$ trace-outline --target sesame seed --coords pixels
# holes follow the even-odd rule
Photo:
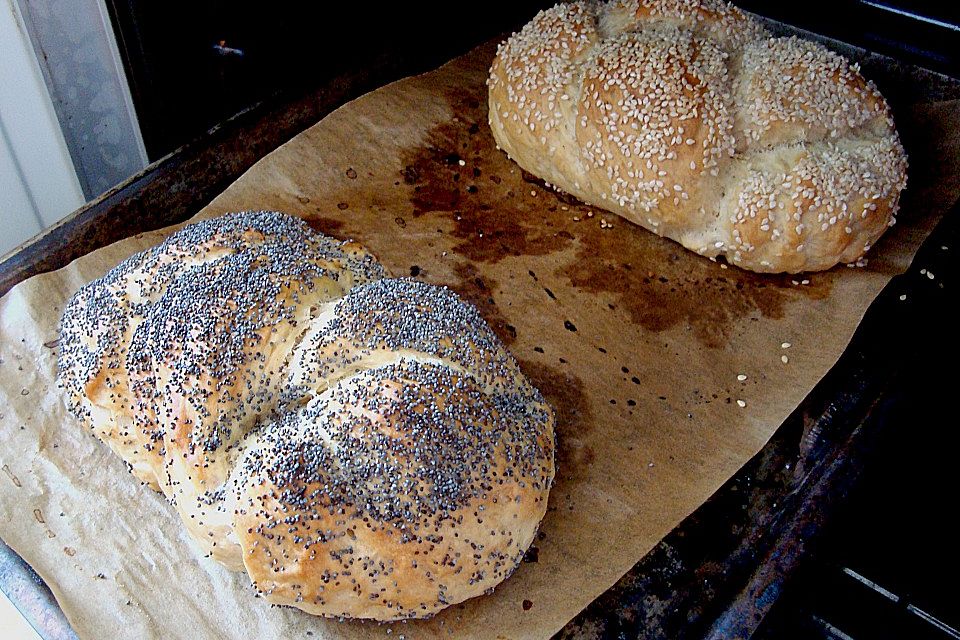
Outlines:
[[[519,116],[516,126],[508,116],[496,119],[493,136],[523,143],[531,170],[553,148],[572,154],[576,161],[558,165],[550,178],[557,186],[712,257],[722,253],[731,262],[752,270],[797,272],[824,269],[824,244],[837,244],[836,255],[850,255],[852,247],[867,251],[879,228],[892,224],[906,178],[906,159],[887,106],[877,89],[862,77],[857,66],[819,44],[794,37],[772,37],[758,22],[726,2],[625,0],[617,3],[572,2],[543,11],[502,45],[490,71],[490,112]],[[738,173],[733,167],[746,167],[746,176],[732,187],[732,196],[703,207],[703,195]],[[752,160],[781,149],[797,149],[797,159],[780,173]],[[687,219],[726,221],[705,237],[685,227]],[[538,140],[526,130],[535,123],[548,131]],[[834,226],[843,238],[833,240]],[[593,184],[605,185],[594,194]]]

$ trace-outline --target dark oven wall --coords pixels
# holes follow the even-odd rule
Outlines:
[[[785,2],[772,2],[768,0],[735,0],[735,4],[755,13],[927,68],[960,78],[960,4],[954,0],[793,0]]]
[[[416,56],[429,52],[431,60],[444,61],[489,38],[518,27],[548,3],[526,0],[473,3],[314,3],[282,1],[256,2],[249,0],[170,0],[161,3],[150,0],[105,0],[112,16],[149,158],[155,160],[197,136],[220,121],[257,102],[280,91],[296,95],[321,86],[323,82],[347,70],[362,69],[366,63],[384,55]]]
[[[490,0],[484,3],[306,3],[285,1],[255,2],[248,0],[170,0],[161,3],[150,0],[105,0],[111,12],[149,158],[154,161],[224,119],[279,91],[298,95],[347,70],[355,70],[384,55],[420,56],[428,54],[435,65],[489,38],[517,29],[540,9],[554,4],[549,0]],[[960,3],[899,0],[805,0],[799,1],[739,0],[735,3],[748,10],[953,75],[960,73],[960,30]]]

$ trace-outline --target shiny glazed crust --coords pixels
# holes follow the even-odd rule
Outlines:
[[[857,261],[895,220],[900,194],[906,183],[906,159],[885,100],[850,62],[816,43],[794,38],[772,38],[756,20],[721,0],[616,0],[604,3],[574,2],[543,11],[499,48],[489,78],[489,123],[498,145],[521,166],[557,188],[610,211],[708,257],[723,256],[731,263],[758,272],[815,271]]]
[[[59,376],[73,414],[128,463],[133,475],[166,495],[203,551],[233,570],[246,570],[258,590],[272,603],[291,605],[314,614],[392,620],[425,616],[494,588],[518,566],[544,514],[554,474],[553,412],[473,307],[445,288],[386,276],[378,262],[360,246],[313,233],[301,220],[270,211],[228,215],[188,226],[154,248],[134,256],[77,293],[64,312],[59,343]]]

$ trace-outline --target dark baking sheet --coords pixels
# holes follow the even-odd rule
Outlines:
[[[845,355],[776,434],[762,451],[615,585],[562,631],[559,637],[747,637],[770,608],[801,558],[814,548],[824,525],[853,485],[877,435],[872,427],[874,409],[903,371],[910,340],[889,341],[891,327],[902,333],[924,327],[924,318],[938,312],[944,296],[943,280],[933,281],[920,272],[947,260],[958,230],[953,211],[932,234],[907,273],[894,279],[872,306]],[[76,257],[129,235],[179,222],[195,212],[258,159],[342,103],[392,79],[431,68],[443,61],[425,54],[417,56],[395,52],[382,56],[374,66],[341,76],[315,93],[295,99],[281,97],[251,109],[154,165],[6,258],[0,266],[0,294],[29,276],[63,266]],[[0,587],[46,639],[75,637],[48,590],[24,562],[0,542]],[[960,98],[958,81],[827,40],[827,45],[861,62],[865,75],[876,81],[893,106],[920,92],[934,100]],[[793,33],[788,27],[772,24],[774,30]]]

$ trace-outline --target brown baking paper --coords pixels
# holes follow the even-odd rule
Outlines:
[[[138,236],[82,257],[67,268],[23,282],[0,302],[0,536],[44,577],[80,637],[382,638],[389,632],[409,638],[543,638],[553,634],[613,583],[755,454],[840,356],[870,302],[893,275],[906,269],[919,244],[958,194],[958,103],[916,103],[897,112],[913,166],[900,222],[871,252],[868,266],[799,277],[757,276],[704,259],[616,217],[559,197],[522,172],[496,150],[486,125],[484,82],[494,49],[489,44],[425,76],[403,80],[349,103],[262,160],[199,214],[203,216],[250,208],[277,209],[301,215],[320,231],[360,240],[395,273],[451,286],[476,305],[558,411],[559,469],[533,562],[526,562],[492,594],[452,607],[432,620],[388,625],[319,619],[293,609],[272,607],[254,594],[247,577],[199,556],[171,507],[127,473],[122,462],[68,415],[55,381],[57,323],[65,302],[78,287],[163,237],[163,232]]]

